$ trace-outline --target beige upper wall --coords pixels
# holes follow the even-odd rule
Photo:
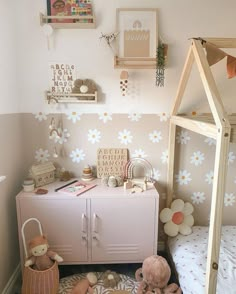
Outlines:
[[[141,0],[122,0],[118,1],[102,0],[93,0],[97,22],[97,29],[71,29],[57,30],[53,37],[54,47],[48,52],[46,38],[39,24],[39,12],[45,12],[46,6],[46,0],[38,1],[23,0],[16,4],[18,14],[17,23],[17,37],[18,77],[20,105],[20,112],[36,112],[40,110],[44,112],[64,111],[68,108],[77,109],[84,113],[89,112],[96,113],[102,111],[117,113],[140,112],[144,113],[169,112],[170,106],[175,95],[180,76],[190,42],[188,38],[201,36],[224,37],[235,37],[235,21],[236,2],[232,0],[225,2],[221,0],[197,1],[181,0],[177,1],[165,0],[151,0],[147,1]],[[121,70],[113,69],[113,53],[105,43],[99,39],[102,33],[109,33],[115,30],[115,17],[116,9],[122,7],[155,7],[159,9],[159,31],[162,39],[169,44],[168,65],[166,72],[166,82],[164,88],[156,88],[155,83],[155,70],[129,70],[129,80],[130,94],[122,98],[119,87],[119,78]],[[77,76],[81,78],[91,78],[97,83],[100,89],[99,98],[103,100],[96,105],[79,105],[67,106],[53,109],[44,103],[44,92],[48,87],[48,62],[64,62],[75,63],[77,70]],[[196,84],[198,74],[193,79],[189,92],[191,96],[187,101],[186,110],[191,111],[191,108],[200,109],[195,100],[203,95],[201,84]],[[232,104],[228,109],[236,108],[236,104],[232,102],[231,95],[223,83],[221,87],[223,94],[227,95],[227,104]],[[216,69],[221,83],[224,69]]]

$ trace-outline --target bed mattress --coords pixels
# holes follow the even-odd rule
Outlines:
[[[178,274],[180,285],[184,294],[205,294],[205,288],[206,266],[207,254],[208,232],[209,227],[199,226],[194,226],[192,235],[186,236],[179,235],[173,238],[169,238],[168,245]],[[222,237],[220,253],[217,287],[217,294],[227,293],[228,294],[236,294],[236,226],[222,226]]]

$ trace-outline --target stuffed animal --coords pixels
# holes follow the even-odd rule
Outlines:
[[[137,294],[151,294],[154,290],[154,293],[159,294],[173,294],[171,293],[181,294],[182,292],[178,285],[174,283],[167,285],[170,278],[171,272],[170,268],[165,258],[157,255],[152,255],[144,260],[142,267],[137,270],[135,274],[136,280],[141,282],[137,290]]]
[[[117,275],[117,273],[113,271],[107,270],[103,275],[103,279],[104,287],[107,288],[112,288],[116,287],[119,282],[121,279],[119,275],[118,273]]]
[[[45,236],[43,235],[39,235],[32,239],[29,243],[29,249],[31,254],[32,254],[29,259],[25,261],[25,267],[33,266],[31,267],[36,270],[43,271],[50,268],[54,263],[54,261],[61,262],[63,261],[63,258],[56,253],[50,250],[48,250],[49,247],[48,242]]]
[[[95,274],[91,272],[86,275],[86,278],[79,280],[76,285],[75,285],[70,293],[71,294],[86,294],[88,291],[91,294],[93,293],[93,289],[92,286],[94,286],[97,282],[97,278]]]

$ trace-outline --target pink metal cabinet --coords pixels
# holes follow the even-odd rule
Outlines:
[[[100,262],[102,261],[113,262],[142,262],[144,258],[155,253],[156,209],[156,203],[154,198],[139,198],[129,198],[121,199],[117,198],[107,199],[92,199],[91,204],[91,220],[92,254],[92,260]]]

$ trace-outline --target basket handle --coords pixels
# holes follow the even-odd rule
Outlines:
[[[28,254],[27,249],[25,238],[24,229],[27,223],[29,223],[31,221],[36,221],[38,224],[39,230],[41,235],[43,235],[42,231],[42,227],[40,221],[36,218],[30,218],[26,220],[23,224],[21,229],[21,233],[23,242],[24,249],[26,258],[28,258]]]

